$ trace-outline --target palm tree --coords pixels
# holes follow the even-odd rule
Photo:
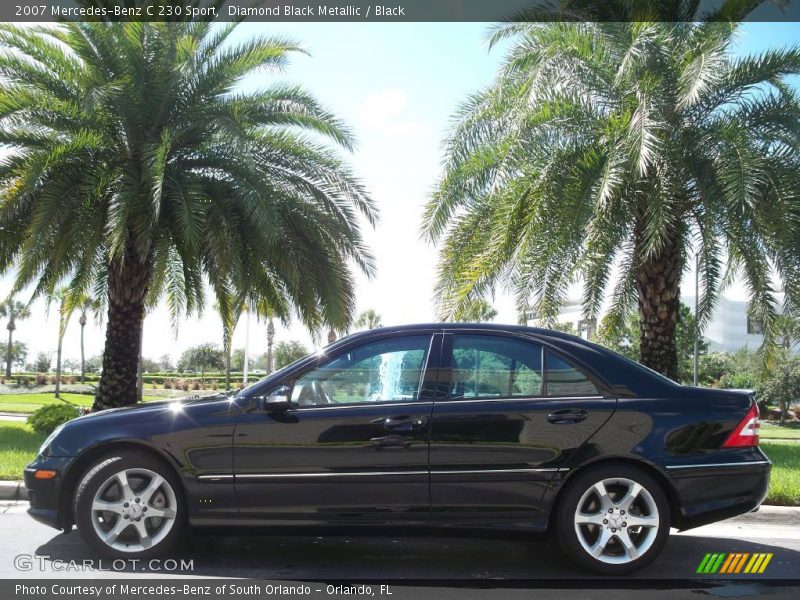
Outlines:
[[[80,314],[79,318],[80,330],[80,361],[81,369],[80,382],[85,383],[85,354],[84,339],[85,327],[88,321],[87,316],[89,312],[93,313],[97,322],[100,323],[102,319],[102,314],[103,304],[102,300],[96,299],[85,295],[75,299],[74,303]]]
[[[776,340],[780,347],[787,353],[796,344],[800,341],[800,319],[784,312],[779,315],[776,320]]]
[[[354,325],[359,329],[374,329],[382,326],[382,318],[374,309],[368,309],[360,313]]]
[[[223,351],[225,362],[226,377],[225,380],[225,389],[230,391],[231,381],[231,365],[233,336],[237,325],[244,309],[244,306],[240,300],[231,299],[227,310],[220,310],[220,305],[218,302],[214,307],[220,314],[223,326]]]
[[[266,374],[271,374],[273,370],[273,353],[275,330],[273,319],[269,317],[267,328],[267,349],[266,360],[267,364],[266,369]]]
[[[68,288],[59,288],[48,298],[48,302],[54,301],[58,303],[59,322],[56,360],[55,383],[55,389],[54,394],[56,398],[60,398],[62,361],[63,340],[72,310]]]
[[[27,305],[13,299],[13,297],[10,297],[0,304],[0,318],[7,318],[8,341],[6,355],[5,378],[11,378],[11,366],[13,355],[13,334],[16,329],[16,322],[30,317],[30,310]]]
[[[462,304],[459,308],[454,316],[453,320],[463,322],[471,322],[476,323],[485,322],[489,322],[495,319],[498,313],[496,309],[484,298],[479,298]]]
[[[442,318],[451,318],[464,305],[504,284],[513,290],[520,314],[530,309],[553,321],[571,283],[582,281],[584,318],[595,318],[610,290],[611,312],[623,316],[639,307],[641,362],[673,378],[678,374],[675,341],[681,275],[693,245],[700,250],[700,325],[705,325],[723,287],[738,275],[743,276],[750,290],[749,312],[765,324],[765,351],[774,348],[776,303],[771,277],[773,269],[783,279],[789,311],[797,313],[800,296],[800,204],[798,200],[800,101],[786,77],[800,72],[800,48],[785,48],[734,58],[731,48],[738,24],[701,22],[696,1],[657,2],[657,8],[684,10],[683,22],[581,22],[515,23],[499,26],[491,37],[492,43],[509,38],[514,41],[494,83],[465,102],[447,143],[445,172],[426,210],[423,228],[428,239],[441,244],[437,297]],[[638,5],[624,0],[603,2],[572,0],[569,8],[585,4],[604,9]],[[727,18],[738,8],[752,9],[756,3],[724,2]],[[611,272],[618,267],[617,283],[609,290]]]
[[[299,46],[285,40],[256,37],[237,44],[229,41],[236,23],[218,27],[209,23],[69,23],[51,27],[1,26],[0,144],[10,148],[0,167],[0,273],[16,266],[15,291],[35,283],[34,296],[50,293],[64,281],[73,293],[106,297],[107,325],[103,367],[94,409],[136,403],[136,381],[143,316],[148,299],[165,297],[174,321],[203,307],[207,280],[224,312],[232,292],[267,298],[279,318],[299,317],[312,331],[325,326],[346,327],[355,303],[352,264],[371,276],[374,262],[362,239],[358,218],[374,223],[377,212],[363,187],[330,146],[303,135],[305,131],[348,150],[354,142],[348,129],[301,88],[278,84],[247,93],[236,86],[245,76],[282,68]]]

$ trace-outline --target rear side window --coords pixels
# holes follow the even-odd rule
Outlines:
[[[479,335],[456,335],[453,340],[452,365],[450,388],[450,397],[467,399],[524,397],[541,396],[542,388],[542,348],[538,345],[503,337]]]
[[[599,395],[597,388],[583,372],[552,352],[547,351],[545,362],[546,392],[548,397],[569,396],[590,396]]]

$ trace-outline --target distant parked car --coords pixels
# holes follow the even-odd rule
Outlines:
[[[671,526],[686,529],[754,510],[766,495],[770,464],[758,446],[758,409],[749,393],[684,387],[606,349],[567,334],[546,330],[500,325],[438,324],[370,330],[347,337],[231,396],[218,396],[106,411],[72,420],[49,437],[24,475],[30,494],[30,515],[64,531],[76,524],[85,541],[98,553],[119,557],[149,557],[164,554],[180,539],[186,527],[298,525],[320,531],[329,525],[424,525],[428,527],[508,527],[556,533],[566,554],[581,567],[607,574],[629,573],[652,562],[663,549]]]

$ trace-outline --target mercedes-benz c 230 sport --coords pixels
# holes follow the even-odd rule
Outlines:
[[[88,545],[106,556],[142,558],[165,554],[190,528],[298,526],[298,531],[345,525],[355,532],[358,527],[474,528],[552,531],[574,563],[598,573],[623,574],[647,565],[663,550],[671,528],[687,529],[757,509],[766,494],[771,463],[758,447],[758,408],[749,393],[682,386],[606,349],[576,337],[554,331],[514,326],[434,324],[377,329],[349,336],[235,394],[162,402],[106,411],[74,419],[52,433],[24,474],[33,518],[68,532],[75,525]]]

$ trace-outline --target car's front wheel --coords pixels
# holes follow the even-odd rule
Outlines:
[[[642,470],[626,464],[610,464],[596,467],[579,474],[569,483],[561,500],[556,520],[557,531],[561,545],[568,556],[580,566],[601,574],[622,575],[641,569],[652,562],[662,550],[669,534],[670,520],[669,505],[665,494],[658,482]]]
[[[88,545],[102,555],[123,558],[148,558],[163,554],[172,548],[179,539],[185,523],[185,509],[179,481],[172,470],[161,461],[144,452],[126,451],[104,457],[87,471],[77,488],[74,503],[74,516],[79,532]]]

